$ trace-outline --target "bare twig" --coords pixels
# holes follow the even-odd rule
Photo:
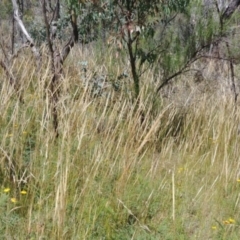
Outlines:
[[[78,40],[78,33],[77,20],[77,16],[75,10],[72,10],[71,13],[71,19],[72,31],[72,35],[70,39],[65,45],[62,50],[61,53],[62,62],[64,62],[68,55],[71,49]]]
[[[43,0],[42,5],[42,7],[44,19],[46,30],[47,39],[49,51],[50,51],[51,63],[51,69],[53,74],[55,73],[54,60],[54,54],[53,45],[52,41],[50,37],[50,25],[47,18],[46,9],[46,2],[47,1]]]
[[[215,1],[216,8],[219,15],[220,23],[220,36],[219,36],[213,41],[206,45],[201,47],[200,51],[208,47],[212,44],[217,43],[224,41],[224,36],[222,32],[223,28],[223,24],[225,20],[229,19],[238,7],[240,4],[240,0],[232,0],[229,5],[223,13],[221,16],[220,11],[217,1]],[[198,49],[192,56],[184,65],[181,69],[173,74],[163,81],[161,85],[157,88],[157,92],[158,92],[173,79],[177,76],[187,71],[191,64],[197,60],[204,57],[209,57],[207,56],[198,56],[196,55],[200,52],[199,51]],[[230,57],[230,58],[223,60],[226,60],[230,62],[231,76],[232,85],[232,89],[234,93],[234,97],[235,101],[237,100],[237,96],[234,78],[234,70],[233,61],[234,59]],[[229,51],[229,46],[227,41],[226,45]],[[216,58],[221,59],[218,57],[214,57],[210,56],[210,58]]]
[[[12,56],[14,53],[14,48],[15,34],[15,20],[13,15],[12,20],[12,40],[11,38],[12,43],[11,41],[12,47],[11,45],[12,49]]]
[[[25,48],[26,48],[30,47],[28,43],[27,43],[23,45],[17,50],[17,52],[11,56],[10,61],[11,61],[16,58],[17,58],[20,52]]]
[[[238,94],[236,90],[235,77],[234,70],[233,59],[231,58],[231,54],[228,42],[226,42],[226,46],[228,51],[229,57],[229,63],[231,75],[231,89],[234,95],[234,100],[235,104],[237,102]]]
[[[30,46],[33,53],[37,61],[37,66],[38,70],[40,70],[41,64],[41,55],[39,51],[36,47],[33,40],[26,29],[19,15],[19,10],[18,5],[16,1],[17,0],[12,0],[13,7],[14,11],[14,18],[18,24],[19,27],[22,32],[26,38],[29,43],[29,47]]]
[[[187,69],[189,68],[191,64],[195,62],[201,58],[203,57],[201,55],[197,55],[207,46],[203,46],[202,47],[194,52],[190,58],[182,67],[182,68],[164,80],[157,89],[157,93],[158,92],[173,79],[177,76],[178,76],[190,70]],[[206,45],[208,46],[210,45]]]
[[[224,20],[229,19],[238,7],[240,4],[240,0],[232,0],[226,9],[223,13],[221,18]]]
[[[2,67],[10,81],[10,84],[13,85],[17,82],[16,81],[14,77],[6,63],[2,60],[0,58],[0,66]]]

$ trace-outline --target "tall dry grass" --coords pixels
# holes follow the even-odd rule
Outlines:
[[[13,70],[18,77],[20,86],[18,94],[9,84],[4,74],[1,72],[0,117],[0,182],[1,186],[0,203],[0,235],[5,239],[239,239],[239,193],[240,187],[239,136],[238,132],[239,118],[239,109],[234,106],[231,96],[220,96],[211,91],[206,91],[196,94],[196,85],[190,88],[190,95],[183,95],[179,89],[177,94],[181,101],[177,98],[165,99],[158,95],[153,94],[154,79],[150,71],[143,76],[142,88],[138,103],[134,103],[131,98],[131,88],[127,79],[122,81],[122,90],[115,92],[111,86],[113,81],[125,68],[124,62],[119,62],[110,55],[97,54],[92,51],[86,53],[77,48],[65,65],[65,75],[61,83],[61,96],[58,104],[59,136],[56,140],[53,126],[49,93],[50,68],[48,62],[39,80],[36,76],[34,62],[29,56],[16,60]],[[93,96],[91,90],[93,75],[107,74],[109,70],[112,74],[108,79],[107,86],[102,95],[98,97]],[[79,60],[88,61],[88,72],[84,78]],[[182,85],[178,83],[181,90]]]

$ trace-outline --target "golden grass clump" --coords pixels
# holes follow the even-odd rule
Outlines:
[[[236,239],[240,236],[239,225],[240,215],[239,211],[240,169],[239,153],[240,145],[238,130],[239,122],[239,108],[234,105],[229,95],[220,96],[213,91],[206,91],[191,98],[182,96],[181,104],[173,98],[164,98],[153,93],[155,82],[150,70],[143,75],[141,92],[137,104],[132,101],[131,79],[122,79],[120,90],[116,91],[112,86],[118,75],[125,70],[124,62],[114,63],[110,56],[103,58],[100,65],[98,56],[91,52],[82,52],[77,48],[65,65],[65,73],[60,86],[61,92],[57,107],[59,126],[59,136],[56,140],[52,120],[52,115],[49,91],[50,71],[48,62],[41,75],[41,79],[37,76],[34,64],[26,55],[24,59],[15,62],[13,69],[17,74],[20,86],[17,93],[9,84],[3,73],[0,89],[1,112],[0,119],[1,126],[0,135],[0,235],[7,239],[160,239]],[[94,96],[91,89],[94,85],[93,78],[102,75],[107,75],[104,89],[100,96]],[[83,75],[82,64],[75,59],[82,59],[88,63],[86,75]],[[189,90],[196,91],[197,85]],[[112,74],[108,76],[108,68]],[[180,81],[177,86],[182,87]]]

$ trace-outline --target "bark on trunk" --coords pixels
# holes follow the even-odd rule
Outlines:
[[[39,71],[41,67],[41,55],[39,51],[36,47],[33,40],[26,29],[19,15],[19,9],[16,0],[12,0],[13,7],[14,11],[14,18],[18,24],[21,31],[26,38],[33,53],[35,57],[37,62],[37,67]]]
[[[240,0],[234,0],[230,2],[230,3],[224,12],[223,11],[222,19],[226,19],[230,18],[232,14],[233,14],[240,4]]]

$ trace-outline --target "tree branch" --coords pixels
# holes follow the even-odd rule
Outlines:
[[[197,50],[193,53],[191,58],[186,62],[182,68],[164,80],[157,89],[157,93],[158,92],[174,78],[179,75],[187,71],[187,68],[194,62],[201,58],[202,58],[202,55],[198,56],[199,52],[200,52],[207,46],[203,46]]]
[[[62,50],[61,54],[61,58],[62,62],[64,62],[68,55],[71,49],[78,40],[78,35],[77,20],[77,16],[75,11],[73,9],[71,12],[71,19],[72,31],[72,35],[70,39],[65,45]]]
[[[232,0],[226,9],[223,13],[221,18],[224,19],[229,19],[231,16],[233,14],[240,4],[240,0]]]
[[[10,81],[10,84],[13,85],[17,82],[16,81],[13,75],[4,61],[0,59],[0,66],[2,67]]]
[[[211,44],[220,42],[223,38],[224,36],[222,35],[210,43],[203,46],[195,52],[192,56],[184,65],[181,69],[170,76],[163,81],[157,89],[157,93],[158,92],[174,78],[179,75],[185,72],[186,72],[186,70],[192,63],[201,58],[205,56],[197,56],[198,53],[205,48],[210,46]],[[232,0],[229,5],[220,17],[220,28],[222,28],[223,22],[231,17],[240,4],[240,0]],[[231,71],[233,72],[233,59],[228,59],[230,62]],[[234,83],[234,73],[232,73],[232,78],[233,83]],[[234,89],[233,90],[235,93],[235,101],[236,99],[236,90]],[[218,4],[217,6],[216,4],[218,13],[219,11]],[[235,85],[233,84],[233,89],[234,87],[235,89]]]
[[[33,40],[26,29],[19,15],[19,9],[16,0],[12,0],[13,7],[14,13],[14,18],[17,22],[19,26],[20,29],[25,36],[28,42],[29,42],[29,46],[30,46],[33,53],[37,60],[37,66],[39,71],[41,64],[41,55],[35,45]]]

